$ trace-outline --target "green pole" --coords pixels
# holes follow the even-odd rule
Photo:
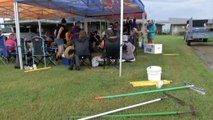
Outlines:
[[[136,114],[127,114],[113,115],[107,115],[102,117],[142,117],[145,116],[143,117],[148,116],[163,116],[174,115],[178,115],[178,113],[176,112],[160,112],[156,113],[150,113]]]
[[[154,116],[165,116],[174,115],[178,115],[182,113],[176,112],[158,112],[156,113],[148,113],[134,114],[121,114],[113,115],[109,115],[101,116],[107,118],[111,118],[126,117],[147,117],[151,116],[149,117]],[[71,116],[68,118],[74,118],[72,119],[76,118],[75,119],[81,118],[86,116]]]
[[[161,89],[154,90],[139,92],[131,93],[123,94],[108,96],[97,96],[96,99],[100,99],[98,100],[105,99],[117,98],[122,97],[131,96],[143,94],[147,94],[161,92],[169,91],[178,90],[190,88],[190,86],[179,86],[181,87],[176,87]]]

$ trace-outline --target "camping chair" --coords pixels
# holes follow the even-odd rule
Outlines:
[[[87,65],[91,67],[92,66],[91,61],[91,57],[92,59],[91,55],[89,43],[89,38],[85,38],[87,39],[83,41],[78,40],[78,39],[74,41],[74,47],[75,51],[74,52],[75,56],[74,58],[74,62],[76,66],[76,69],[80,69],[80,65],[82,64]],[[85,60],[89,59],[89,63]]]
[[[105,41],[105,48],[104,63],[104,69],[107,61],[108,66],[109,65],[110,65],[114,63],[116,64],[118,62],[120,55],[120,42],[119,38],[118,38],[111,40],[106,38]]]
[[[7,49],[6,48],[5,41],[5,37],[4,36],[0,36],[0,60],[3,64],[7,64],[8,62],[9,55]]]
[[[31,41],[32,43],[32,54],[33,64],[38,63],[36,64],[43,63],[45,67],[51,63],[55,65],[54,56],[46,52],[45,48],[44,39],[38,36],[34,36],[36,37],[33,37]]]
[[[24,40],[26,39],[21,38],[21,49],[23,56],[25,59],[25,64],[28,65],[29,63],[27,62],[29,62],[28,58],[31,54],[27,45],[27,41]]]
[[[5,46],[6,46],[9,57],[8,58],[8,62],[12,62],[16,60],[16,50],[12,51],[8,51],[9,49],[13,49],[14,47],[15,46],[5,44]]]

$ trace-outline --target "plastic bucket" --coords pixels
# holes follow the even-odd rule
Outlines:
[[[64,57],[62,57],[62,61],[64,65],[70,66],[72,63],[71,61]]]
[[[150,66],[146,68],[148,69],[147,70],[148,80],[153,81],[160,81],[161,79],[162,68],[159,66]]]

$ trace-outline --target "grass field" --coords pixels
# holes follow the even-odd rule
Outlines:
[[[156,89],[155,86],[151,87],[141,87],[133,88],[128,82],[134,81],[147,80],[146,66],[157,65],[161,66],[163,71],[162,78],[167,80],[171,80],[174,82],[170,85],[163,86],[163,88],[179,86],[182,86],[184,81],[190,82],[200,87],[205,88],[208,94],[202,95],[189,89],[167,92],[185,101],[186,103],[194,105],[197,111],[197,116],[193,116],[189,114],[174,116],[148,117],[133,117],[127,119],[136,120],[144,119],[149,120],[213,120],[212,110],[213,106],[213,92],[212,88],[213,84],[213,72],[209,70],[199,58],[193,53],[192,49],[183,43],[182,37],[162,36],[157,36],[156,43],[163,43],[163,52],[168,54],[175,53],[181,54],[178,56],[168,56],[145,54],[139,49],[135,63],[123,63],[123,76],[118,78],[118,69],[114,67],[98,68],[89,69],[85,67],[80,71],[70,71],[63,65],[56,66],[49,70],[26,73],[20,70],[14,69],[14,65],[0,65],[0,120],[69,120],[73,116],[87,116],[119,108],[162,97],[162,93],[147,94],[121,98],[102,100],[95,100],[95,97],[101,95],[110,95],[142,91]],[[179,111],[189,111],[189,106],[181,106],[171,99],[166,99],[166,100],[129,110],[117,113],[115,114],[151,113],[149,112]],[[125,118],[113,118],[111,119],[121,120]],[[98,118],[101,119],[110,119],[108,118]]]

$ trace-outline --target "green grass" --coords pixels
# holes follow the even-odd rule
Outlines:
[[[128,84],[130,81],[147,80],[146,66],[154,65],[159,65],[163,68],[162,78],[173,81],[174,82],[170,85],[163,86],[163,88],[179,86],[183,86],[183,81],[187,81],[205,89],[207,93],[205,96],[188,89],[168,92],[190,104],[194,105],[197,111],[197,116],[192,116],[188,114],[177,116],[171,116],[135,118],[128,118],[132,120],[139,120],[143,119],[150,120],[192,120],[209,120],[213,119],[213,115],[211,115],[213,103],[212,104],[213,94],[212,90],[213,82],[213,72],[209,70],[201,60],[193,53],[192,49],[183,43],[182,37],[162,36],[157,36],[156,43],[163,43],[163,53],[177,53],[181,55],[177,56],[168,56],[145,54],[140,50],[138,51],[138,55],[135,63],[123,63],[123,76],[118,78],[118,69],[112,67],[88,69],[84,67],[82,71],[70,71],[63,65],[56,66],[49,70],[40,71],[28,73],[13,68],[13,65],[0,65],[0,120],[67,120],[72,116],[87,116],[119,108],[158,98],[164,95],[161,93],[133,96],[129,97],[104,100],[99,101],[94,99],[96,96],[103,95],[110,95],[156,89],[155,87],[140,87],[134,88]],[[188,106],[182,106],[170,99],[159,102],[117,113],[115,114],[126,114],[155,112],[174,111],[187,111],[189,110]],[[120,120],[125,118],[113,118]],[[110,119],[108,118],[98,118],[101,119]]]

